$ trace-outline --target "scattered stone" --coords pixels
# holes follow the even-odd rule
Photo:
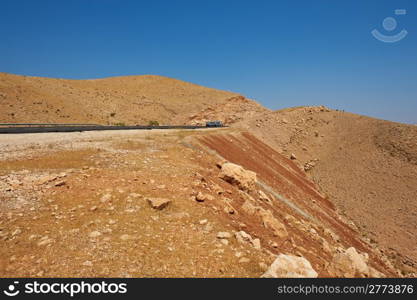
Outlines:
[[[368,260],[368,256],[366,253],[362,254],[359,254],[354,247],[351,247],[341,253],[336,254],[333,259],[329,266],[329,273],[337,277],[349,277],[347,278],[356,277],[383,277],[383,274],[374,269],[367,264]]]
[[[229,243],[230,242],[226,239],[221,239],[220,242],[225,245],[228,245]]]
[[[269,197],[261,190],[258,191],[259,197],[259,199],[266,202],[271,203],[271,201]]]
[[[214,199],[214,197],[208,194],[205,194],[201,192],[197,192],[199,193],[195,196],[195,200],[199,202],[203,202],[207,200],[208,201],[213,201]]]
[[[199,223],[200,225],[204,225],[208,223],[208,220],[206,219],[202,219],[204,220],[200,220]]]
[[[89,236],[91,238],[96,238],[102,235],[101,232],[97,231],[94,231],[90,233]]]
[[[224,212],[228,214],[234,214],[236,211],[232,205],[230,203],[226,202],[224,208]]]
[[[233,185],[235,185],[240,189],[244,191],[249,191],[253,190],[257,181],[256,173],[248,170],[245,170],[242,166],[231,163],[224,163],[221,168],[221,172],[219,176],[220,178]]]
[[[304,258],[290,255],[280,254],[275,260],[269,268],[261,277],[266,278],[316,278],[318,275],[316,271],[312,267],[309,261]]]
[[[217,238],[220,239],[228,239],[232,237],[232,235],[228,232],[218,232],[217,234]]]
[[[135,198],[139,198],[143,196],[142,195],[137,193],[131,193],[130,192],[129,197]]]
[[[132,237],[131,236],[127,234],[124,234],[120,236],[120,238],[122,241],[126,241],[132,239]]]
[[[19,228],[18,228],[14,230],[11,235],[13,237],[18,235],[23,231]]]
[[[308,161],[310,162],[306,162],[304,165],[304,170],[307,171],[311,170],[314,166],[315,168],[316,162],[314,161]]]
[[[66,182],[64,181],[59,181],[55,183],[55,186],[58,187],[66,185]]]
[[[84,266],[92,267],[93,265],[94,264],[90,261],[88,260],[84,262],[81,264]]]
[[[161,210],[168,206],[171,202],[171,200],[166,198],[147,198],[147,200],[151,207],[158,210]]]
[[[258,238],[254,239],[249,234],[244,231],[239,231],[235,233],[235,236],[238,242],[241,243],[248,243],[254,247],[256,249],[261,249],[261,246],[260,241]]]
[[[261,247],[260,239],[256,238],[257,239],[253,239],[252,242],[253,247],[258,250],[262,248]]]
[[[241,207],[241,208],[244,212],[248,214],[253,215],[255,214],[258,208],[252,204],[249,200],[245,200],[245,201]]]
[[[251,260],[245,257],[243,257],[239,259],[239,263],[249,263],[250,261]]]
[[[244,231],[240,231],[235,233],[235,236],[239,243],[251,242],[252,241],[252,237],[247,233]]]
[[[295,154],[293,153],[291,153],[290,158],[292,160],[296,160],[297,158]]]
[[[212,231],[213,229],[213,228],[212,224],[208,223],[204,226],[204,229],[203,230],[208,233]]]
[[[279,221],[279,220],[275,218],[270,210],[263,210],[263,209],[258,212],[262,220],[264,227],[272,230],[275,237],[284,238],[288,236],[288,233],[284,224]]]
[[[35,183],[38,185],[43,185],[52,181],[56,180],[57,178],[57,176],[51,175],[46,175],[39,178],[39,180]]]
[[[44,236],[44,238],[43,236],[37,244],[39,246],[45,246],[51,244],[53,241],[54,240],[48,237],[49,236]]]

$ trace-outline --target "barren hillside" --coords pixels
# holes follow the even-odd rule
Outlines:
[[[259,276],[277,253],[301,256],[308,259],[320,276],[391,276],[402,275],[415,276],[417,269],[417,127],[375,119],[321,107],[298,107],[272,111],[238,94],[211,89],[160,76],[135,76],[90,80],[65,80],[20,76],[0,73],[0,122],[35,122],[124,124],[145,124],[152,120],[165,124],[203,124],[208,120],[220,120],[233,127],[216,133],[192,134],[182,132],[126,136],[121,133],[82,134],[86,138],[72,142],[75,135],[58,134],[36,136],[32,143],[26,144],[26,135],[2,144],[0,162],[1,239],[4,244],[0,269],[9,276],[26,275],[57,275],[137,276],[165,276]],[[215,164],[225,160],[257,173],[258,180],[255,190],[243,191],[218,178],[222,172]],[[352,274],[355,270],[337,270],[338,260],[347,260],[346,256],[365,262],[370,266],[365,273]],[[146,198],[169,197],[173,204],[162,213],[149,209]],[[216,237],[214,231],[236,234],[243,230],[251,236],[243,244],[237,243],[239,239]],[[181,266],[174,259],[163,265],[157,263],[171,254],[187,261]],[[178,233],[182,242],[177,250],[168,232]],[[78,256],[82,269],[76,271],[68,262]],[[114,266],[114,254],[126,253],[125,260]],[[137,214],[149,223],[129,218],[131,213]],[[95,262],[95,250],[103,254],[103,259]],[[55,257],[57,253],[67,259],[58,264]],[[188,260],[180,254],[190,251],[194,254]],[[32,256],[25,255],[25,250],[37,248]],[[126,271],[126,265],[138,262],[130,271]],[[92,273],[91,265],[98,267],[99,272]],[[44,261],[51,264],[52,268],[43,268]]]
[[[242,122],[241,126],[250,129],[257,136],[289,158],[293,153],[294,161],[298,163],[329,197],[341,213],[353,221],[368,240],[382,246],[388,254],[405,273],[415,270],[417,263],[417,249],[415,241],[417,236],[417,128],[412,125],[406,125],[328,109],[324,107],[299,107],[260,115]]]
[[[131,125],[138,124],[147,124],[151,119],[163,124],[182,124],[189,117],[208,107],[224,103],[229,99],[237,96],[239,94],[212,89],[174,79],[152,75],[119,77],[91,80],[68,80],[14,75],[0,72],[0,123],[83,123],[112,124],[123,123]]]

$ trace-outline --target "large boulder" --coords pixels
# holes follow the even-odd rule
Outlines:
[[[318,275],[316,271],[312,267],[309,261],[304,258],[290,255],[280,254],[275,260],[269,268],[261,277],[266,278],[316,278]]]
[[[345,277],[349,278],[358,277],[383,277],[384,275],[368,265],[368,258],[367,254],[359,254],[354,247],[351,247],[341,253],[336,254],[333,259],[329,266],[329,272],[332,276],[339,277]]]
[[[240,189],[248,192],[253,190],[257,181],[256,173],[245,169],[241,166],[236,164],[230,163],[225,163],[221,165],[221,172],[219,176],[224,180],[228,182],[233,185],[235,185]]]

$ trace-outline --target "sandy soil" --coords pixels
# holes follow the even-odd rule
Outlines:
[[[14,140],[22,152],[21,146],[36,143],[38,148],[34,151],[29,147],[24,157],[14,158],[10,151],[3,152],[0,168],[0,244],[0,274],[7,277],[24,276],[105,276],[138,277],[235,277],[259,277],[263,271],[259,264],[271,263],[272,256],[268,253],[237,242],[234,238],[224,242],[216,237],[218,232],[233,232],[231,221],[222,219],[213,205],[201,204],[190,198],[194,192],[204,190],[213,194],[208,184],[200,180],[201,175],[206,173],[207,165],[197,163],[202,157],[201,153],[185,146],[180,141],[189,134],[209,134],[205,132],[171,131],[152,133],[142,131],[110,132],[99,132],[80,134],[52,134],[20,136],[2,136],[2,145]],[[147,201],[149,197],[165,197],[172,201],[168,207],[161,211],[151,208]],[[214,162],[210,168],[216,168]]]
[[[396,272],[378,250],[360,239],[358,231],[338,217],[330,202],[318,192],[314,183],[293,163],[249,134],[242,134],[233,129],[191,131],[179,130],[162,131],[88,132],[83,134],[51,133],[40,135],[1,136],[2,151],[0,173],[0,276],[60,277],[83,276],[153,277],[259,277],[279,252],[307,257],[320,276],[332,276],[326,268],[333,255],[349,246],[355,246],[361,252],[369,254],[369,264],[387,276],[396,276]],[[252,192],[244,192],[220,178],[217,164],[221,156],[242,165],[259,173],[260,183]],[[286,228],[288,235],[278,237],[257,211],[269,211],[268,222],[277,222]],[[233,235],[242,229],[259,241],[259,245],[239,242]],[[147,199],[156,197],[172,201],[165,209],[157,210],[150,206]],[[204,203],[194,200],[197,193],[204,193],[208,199]],[[256,209],[255,213],[249,213],[246,201],[250,201]],[[219,232],[227,232],[231,237],[218,238]],[[261,197],[260,190],[268,197],[268,201]]]

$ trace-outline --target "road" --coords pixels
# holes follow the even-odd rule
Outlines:
[[[164,129],[198,129],[211,128],[204,126],[188,126],[184,125],[172,126],[112,126],[90,125],[76,125],[72,126],[62,125],[57,126],[12,126],[0,127],[0,134],[12,134],[35,133],[58,132],[75,132],[92,131],[115,130],[141,130]]]

